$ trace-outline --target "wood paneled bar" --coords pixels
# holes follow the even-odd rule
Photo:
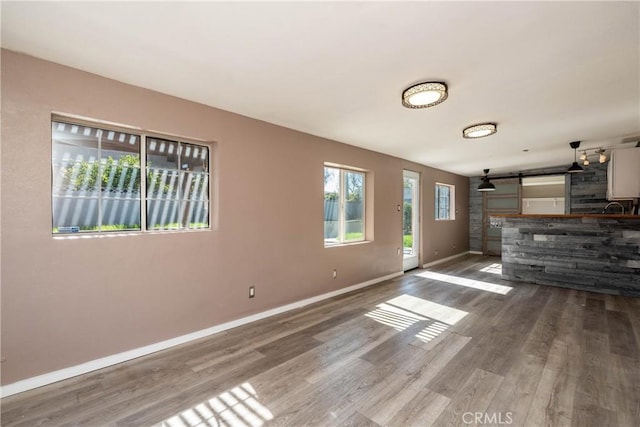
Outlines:
[[[599,215],[593,214],[571,215],[491,215],[492,226],[502,227],[502,275],[504,279],[545,285],[549,285],[619,295],[640,296],[640,215]]]

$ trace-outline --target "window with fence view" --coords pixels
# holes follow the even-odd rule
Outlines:
[[[53,233],[164,230],[209,228],[209,147],[173,140],[153,137],[128,131],[54,120],[52,124],[52,209]],[[142,182],[142,169],[146,172]]]
[[[361,241],[365,240],[365,172],[326,166],[324,170],[324,238],[325,246]]]

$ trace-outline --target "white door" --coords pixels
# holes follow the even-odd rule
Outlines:
[[[419,220],[420,216],[419,189],[419,174],[415,172],[405,170],[403,173],[403,236],[403,270],[405,271],[419,267],[419,248],[420,224]]]

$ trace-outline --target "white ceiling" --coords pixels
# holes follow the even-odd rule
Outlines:
[[[640,2],[200,2],[2,2],[2,47],[284,126],[468,176],[480,175],[485,167],[493,174],[572,163],[574,157],[568,142],[581,139],[583,148],[610,146],[640,139]],[[418,111],[401,107],[401,93],[408,85],[427,80],[445,81],[449,87],[449,99],[435,107]],[[498,134],[474,141],[462,138],[462,128],[482,121],[498,122]]]

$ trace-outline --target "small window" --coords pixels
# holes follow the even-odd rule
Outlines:
[[[455,186],[446,184],[436,183],[435,188],[435,220],[455,220]]]
[[[324,170],[324,241],[326,246],[362,241],[365,239],[365,172],[326,166]]]
[[[209,160],[209,147],[202,145],[130,132],[114,128],[71,123],[52,119],[52,217],[54,234],[84,232],[180,230],[209,228]],[[146,172],[143,180],[141,170]]]

